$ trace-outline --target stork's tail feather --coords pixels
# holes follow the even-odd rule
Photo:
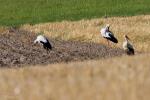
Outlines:
[[[51,50],[52,48],[52,46],[48,41],[45,45],[47,49]]]
[[[48,47],[51,51],[52,48],[51,43],[50,45],[49,43]]]
[[[43,45],[44,49],[51,50],[52,48],[52,46],[49,42],[48,40],[47,43],[45,43],[41,41],[40,41]]]
[[[113,36],[109,37],[111,38],[106,38],[109,40],[115,43],[118,43],[118,40]]]
[[[126,50],[127,55],[134,55],[134,49],[132,48],[128,48],[127,52]]]
[[[47,48],[51,50],[52,48],[52,46],[48,40],[47,38]]]

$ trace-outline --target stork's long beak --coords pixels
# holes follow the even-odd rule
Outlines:
[[[110,27],[110,24],[107,24],[106,27]]]
[[[125,37],[129,40],[131,39],[127,36]]]
[[[124,35],[124,37],[126,40],[130,40],[130,38],[126,35]]]
[[[36,44],[37,43],[32,43],[32,46],[35,46]]]
[[[110,26],[108,23],[106,26],[107,30],[109,30]]]
[[[37,43],[35,40],[32,44],[32,46],[35,46]]]

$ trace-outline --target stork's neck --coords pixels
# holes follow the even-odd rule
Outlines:
[[[125,37],[125,41],[129,42],[130,41],[126,38]]]
[[[107,25],[106,27],[106,31],[109,31],[109,27]]]

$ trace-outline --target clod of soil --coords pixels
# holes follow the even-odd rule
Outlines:
[[[86,43],[71,41],[65,41],[61,40],[49,39],[53,46],[53,48],[52,50],[48,52],[46,50],[45,51],[41,45],[33,45],[34,38],[35,40],[36,38],[36,34],[21,30],[14,29],[2,34],[1,32],[0,37],[0,44],[1,42],[0,49],[0,65],[1,67],[6,66],[8,67],[13,66],[35,65],[38,64],[47,64],[64,62],[77,61],[81,61],[89,59],[96,59],[112,57],[116,56],[120,56],[123,54],[123,50],[122,50],[118,48],[111,48],[101,44],[90,43]]]

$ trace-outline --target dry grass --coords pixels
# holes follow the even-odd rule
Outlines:
[[[149,100],[150,96],[149,94],[150,90],[150,66],[149,59],[147,59],[150,55],[147,55],[140,55],[132,57],[124,57],[98,61],[77,62],[66,64],[58,64],[45,66],[41,67],[42,66],[32,67],[28,68],[28,67],[16,69],[0,69],[0,90],[1,88],[0,94],[1,100]]]
[[[140,15],[142,16],[126,17],[117,17],[104,19],[100,18],[101,19],[84,20],[71,22],[67,21],[58,22],[41,24],[35,25],[34,26],[26,25],[22,26],[22,28],[33,32],[42,32],[46,34],[48,36],[54,38],[62,39],[67,40],[71,40],[86,41],[98,42],[104,43],[104,40],[100,37],[99,33],[101,28],[106,24],[108,23],[111,25],[111,29],[119,40],[120,41],[118,45],[117,46],[122,48],[123,34],[128,34],[129,36],[132,40],[137,51],[141,51],[146,52],[150,50],[150,45],[149,47],[150,41],[149,42],[150,32],[150,27],[149,29],[150,23],[150,15]]]
[[[7,27],[1,26],[0,27],[0,34],[3,34],[8,30]]]

